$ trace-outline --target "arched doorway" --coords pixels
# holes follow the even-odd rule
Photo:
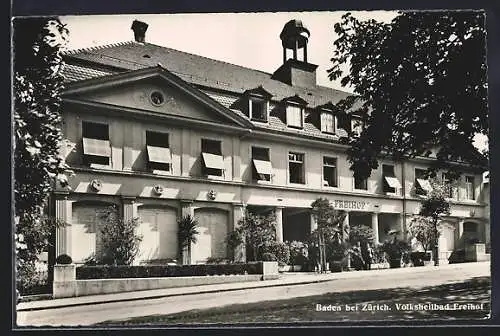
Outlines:
[[[214,208],[199,208],[194,211],[195,218],[198,220],[200,233],[197,238],[197,242],[191,252],[191,258],[194,263],[203,263],[209,258],[228,258],[226,239],[229,232],[229,213],[225,210]]]
[[[177,222],[177,209],[168,207],[148,206],[142,206],[138,208],[139,224],[137,232],[142,235],[142,240],[136,262],[159,259],[176,259],[178,254],[178,250],[177,231],[178,227]]]
[[[100,202],[76,202],[72,204],[71,243],[71,257],[75,263],[82,263],[88,258],[92,256],[98,257],[102,254],[101,247],[101,241],[100,236],[102,227],[106,222],[106,215],[112,204]]]

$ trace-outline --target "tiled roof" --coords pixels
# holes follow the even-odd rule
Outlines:
[[[63,71],[67,82],[94,78],[120,72],[140,69],[155,66],[159,64],[183,80],[196,86],[203,92],[219,103],[240,116],[249,119],[245,114],[238,110],[233,108],[238,96],[248,90],[252,90],[261,87],[272,95],[272,101],[277,101],[297,95],[308,103],[308,107],[313,108],[332,102],[334,103],[351,94],[321,86],[316,86],[308,88],[295,87],[270,78],[271,74],[176,50],[147,43],[139,43],[131,41],[98,47],[70,51],[65,53],[66,66]],[[303,129],[290,128],[278,117],[270,115],[268,123],[254,122],[256,128],[264,130],[275,130],[283,133],[315,137],[330,141],[338,141],[337,136],[322,133],[315,125],[306,121]],[[221,91],[227,91],[226,95]]]
[[[101,71],[87,67],[70,64],[65,64],[62,72],[65,78],[66,82],[70,82],[83,80],[100,77],[112,74],[112,72]]]
[[[320,86],[316,86],[308,88],[295,87],[270,78],[271,74],[192,54],[148,43],[140,43],[131,41],[98,47],[70,51],[65,53],[65,61],[70,64],[87,64],[92,63],[110,67],[111,69],[134,70],[147,67],[155,66],[159,63],[165,68],[189,83],[240,93],[261,86],[273,95],[272,100],[278,101],[296,95],[308,102],[308,106],[315,107],[332,101],[334,103],[351,94],[342,91]],[[67,69],[68,77],[74,77],[73,69]]]

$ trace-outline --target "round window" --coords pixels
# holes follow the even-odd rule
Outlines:
[[[161,92],[155,91],[151,93],[150,98],[153,105],[159,106],[163,104],[165,100],[164,96]]]

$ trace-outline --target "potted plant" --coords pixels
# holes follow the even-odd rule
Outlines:
[[[398,239],[396,235],[394,234],[391,239],[385,242],[382,246],[383,251],[387,254],[388,259],[390,268],[397,268],[401,267],[402,258],[409,252],[410,248],[409,244],[405,241]]]
[[[347,261],[348,250],[348,246],[346,242],[338,243],[340,242],[334,242],[328,245],[328,250],[329,270],[333,272],[341,272],[345,269]]]
[[[301,271],[304,267],[308,260],[308,245],[300,241],[293,241],[289,243],[290,257],[290,261],[293,271]]]
[[[194,217],[190,215],[186,215],[178,220],[178,230],[179,256],[179,260],[182,260],[184,264],[186,260],[189,260],[189,256],[191,244],[196,243],[197,241],[197,235],[199,234],[198,227],[198,222]]]

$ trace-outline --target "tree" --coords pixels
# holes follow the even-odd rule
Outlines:
[[[18,275],[23,273],[23,269],[33,269],[38,256],[48,245],[48,232],[54,232],[57,221],[49,218],[43,214],[48,195],[54,182],[58,181],[63,186],[68,185],[64,173],[67,167],[58,151],[62,138],[59,94],[62,89],[63,79],[59,71],[63,63],[60,52],[67,40],[69,30],[56,18],[22,18],[13,20],[13,47],[14,57],[13,61],[14,123],[14,175],[16,262]]]
[[[435,233],[433,223],[430,217],[426,217],[418,215],[415,215],[409,223],[408,227],[408,231],[411,237],[415,238],[420,244],[424,250],[426,252],[432,249],[435,239],[434,235]]]
[[[374,20],[360,21],[349,13],[342,16],[342,21],[333,27],[338,36],[334,43],[333,66],[328,70],[330,79],[341,79],[341,85],[353,87],[354,94],[338,102],[339,111],[348,111],[361,117],[363,129],[359,136],[350,135],[348,157],[355,177],[368,178],[372,170],[377,168],[379,159],[387,155],[396,160],[431,155],[434,148],[438,153],[429,170],[433,175],[438,169],[446,169],[452,174],[457,174],[456,167],[449,162],[461,160],[482,169],[487,165],[487,158],[471,145],[476,134],[488,135],[485,21],[485,13],[477,11],[415,12],[402,12],[389,23],[378,22]],[[341,69],[347,65],[349,69],[346,73]]]
[[[100,229],[100,239],[102,254],[97,256],[99,263],[113,265],[131,265],[135,259],[139,252],[140,243],[143,237],[135,232],[139,224],[138,218],[132,218],[128,220],[123,220],[119,214],[115,206],[110,206],[104,215],[104,224]]]
[[[438,229],[438,224],[442,216],[448,215],[450,212],[450,205],[446,198],[448,194],[448,190],[449,186],[441,183],[435,179],[431,180],[432,189],[423,200],[421,206],[419,213],[422,216],[427,217],[432,224],[433,234],[432,232],[433,242],[433,257],[435,266],[439,266],[438,245],[439,232]]]
[[[339,246],[344,239],[344,230],[343,225],[345,214],[342,212],[335,210],[328,199],[322,198],[317,198],[311,205],[312,211],[311,209],[312,215],[317,224],[317,229],[312,234],[313,237],[318,246],[319,254],[319,259],[322,270],[326,270],[326,246],[328,243],[337,242]]]
[[[189,253],[191,245],[197,242],[197,237],[199,234],[198,228],[199,224],[196,218],[188,214],[184,216],[178,220],[178,230],[177,237],[178,235],[179,253],[179,259],[183,261],[184,252],[187,251]]]
[[[251,256],[254,261],[260,260],[267,247],[272,245],[276,241],[275,214],[273,213],[263,216],[255,214],[247,210],[245,215],[239,222],[238,228],[236,230],[241,238],[243,237],[242,241],[244,241],[250,249]]]

